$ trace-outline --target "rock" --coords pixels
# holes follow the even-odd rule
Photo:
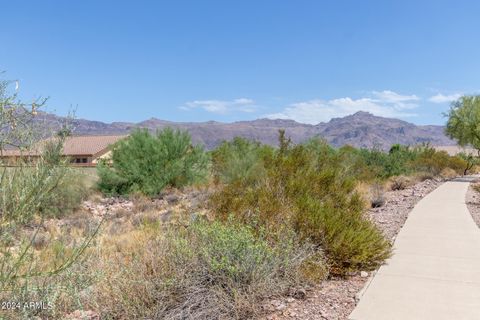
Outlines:
[[[167,204],[174,204],[178,202],[179,201],[179,197],[178,196],[174,194],[169,194],[171,195],[167,195],[164,199],[169,203]]]
[[[286,309],[286,305],[283,303],[281,303],[277,305],[276,308],[277,311],[281,311]]]
[[[293,297],[297,299],[305,299],[306,297],[306,293],[305,289],[299,289],[294,292]]]
[[[271,305],[276,307],[276,306],[280,304],[280,301],[278,300],[271,300],[270,303]]]
[[[162,223],[164,223],[168,222],[171,218],[171,217],[173,214],[174,213],[170,210],[167,211],[161,214],[160,219]]]
[[[369,275],[369,273],[365,271],[361,271],[360,274],[361,277],[364,278],[368,277]]]
[[[49,242],[50,237],[51,239],[49,232],[39,231],[35,234],[36,233],[33,233],[32,237],[32,245],[36,250],[43,248],[47,246]]]
[[[194,210],[198,208],[199,208],[200,204],[200,201],[197,199],[192,199],[189,204],[189,206],[190,210]]]
[[[289,297],[286,299],[288,303],[291,303],[295,301],[295,299],[291,297]]]

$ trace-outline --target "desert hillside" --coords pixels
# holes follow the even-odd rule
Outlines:
[[[317,136],[323,137],[333,146],[351,145],[357,147],[365,147],[370,148],[376,146],[386,150],[393,144],[397,143],[407,145],[411,145],[428,142],[434,145],[439,145],[443,146],[454,145],[453,141],[446,137],[443,132],[444,127],[432,125],[420,126],[401,120],[375,116],[366,112],[359,112],[342,118],[335,118],[326,123],[321,123],[314,125],[299,123],[292,120],[273,119],[261,119],[250,121],[241,121],[230,123],[224,123],[212,121],[204,122],[171,122],[154,118],[137,123],[123,122],[104,123],[104,122],[81,119],[73,120],[74,134],[125,134],[136,128],[147,128],[153,130],[169,127],[173,127],[187,130],[191,134],[193,141],[204,145],[209,149],[215,148],[224,140],[230,140],[237,136],[259,141],[269,145],[277,145],[278,129],[285,129],[287,135],[296,143],[301,143],[312,137]],[[53,114],[43,113],[41,120],[53,126],[58,126],[64,119]]]

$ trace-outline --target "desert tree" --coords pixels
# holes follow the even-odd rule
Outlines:
[[[167,186],[178,188],[204,181],[208,177],[209,165],[209,158],[201,145],[193,145],[190,135],[187,131],[175,130],[168,127],[153,134],[144,128],[132,132],[128,138],[118,141],[113,147],[110,165],[104,162],[98,166],[99,182],[98,186],[105,194],[125,194],[139,192],[149,196],[157,195]]]
[[[3,155],[14,150],[21,156],[7,162],[4,157],[0,158],[0,300],[13,299],[23,297],[37,285],[48,286],[49,279],[73,265],[91,242],[96,231],[78,245],[60,252],[53,262],[51,267],[43,268],[34,247],[38,234],[44,227],[41,208],[46,206],[58,192],[69,170],[66,161],[61,155],[65,136],[51,133],[51,139],[43,140],[45,131],[39,131],[38,125],[42,123],[39,119],[39,109],[45,105],[47,99],[40,98],[26,104],[18,98],[18,82],[0,79],[0,150]]]
[[[447,136],[457,141],[458,144],[463,147],[468,146],[473,147],[477,152],[477,156],[469,155],[465,155],[464,158],[468,161],[468,165],[464,172],[466,174],[469,169],[477,162],[480,155],[480,95],[475,95],[473,96],[463,96],[453,102],[450,109],[446,115],[448,119],[445,131]]]

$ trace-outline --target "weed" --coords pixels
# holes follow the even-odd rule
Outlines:
[[[371,186],[371,206],[372,208],[376,208],[384,206],[385,202],[386,202],[384,189],[382,185],[378,183],[376,183]]]

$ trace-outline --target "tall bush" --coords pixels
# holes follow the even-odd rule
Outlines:
[[[212,196],[212,204],[219,216],[224,219],[233,212],[242,222],[267,229],[270,235],[276,235],[278,230],[293,228],[302,239],[315,243],[325,252],[333,274],[344,274],[350,271],[374,268],[390,255],[390,248],[388,243],[374,225],[363,216],[364,203],[355,190],[355,180],[341,161],[341,155],[332,151],[323,141],[312,141],[306,144],[279,149],[269,161],[264,161],[266,177],[254,183],[237,181],[228,185]]]
[[[241,180],[250,181],[258,179],[265,174],[263,162],[266,157],[274,152],[272,147],[264,145],[243,138],[237,137],[230,141],[224,142],[212,152],[212,156],[213,172],[215,177],[219,182],[228,183]]]
[[[99,179],[99,188],[106,194],[127,194],[133,192],[141,192],[147,195],[155,195],[161,192],[166,186],[181,187],[206,179],[209,162],[206,154],[201,146],[193,146],[188,132],[166,128],[154,135],[150,134],[146,129],[133,132],[129,137],[116,143],[113,148],[111,160],[112,166],[104,163],[98,167]]]
[[[38,143],[39,134],[35,119],[39,108],[44,104],[45,100],[38,100],[30,104],[25,104],[19,100],[17,90],[12,93],[9,89],[12,82],[0,81],[0,149],[2,153],[9,149],[13,148],[22,153],[23,157],[8,163],[2,157],[0,172],[0,301],[15,301],[17,297],[25,297],[38,287],[51,288],[55,285],[51,281],[54,276],[60,274],[75,263],[93,238],[91,236],[77,246],[71,247],[67,250],[59,249],[56,256],[51,257],[52,263],[48,266],[44,266],[37,255],[34,247],[39,233],[44,229],[43,221],[46,217],[42,209],[52,204],[51,199],[59,194],[67,171],[62,155],[63,137],[52,138],[47,142]],[[36,298],[41,299],[41,291],[37,291]],[[22,230],[27,223],[30,228]]]

